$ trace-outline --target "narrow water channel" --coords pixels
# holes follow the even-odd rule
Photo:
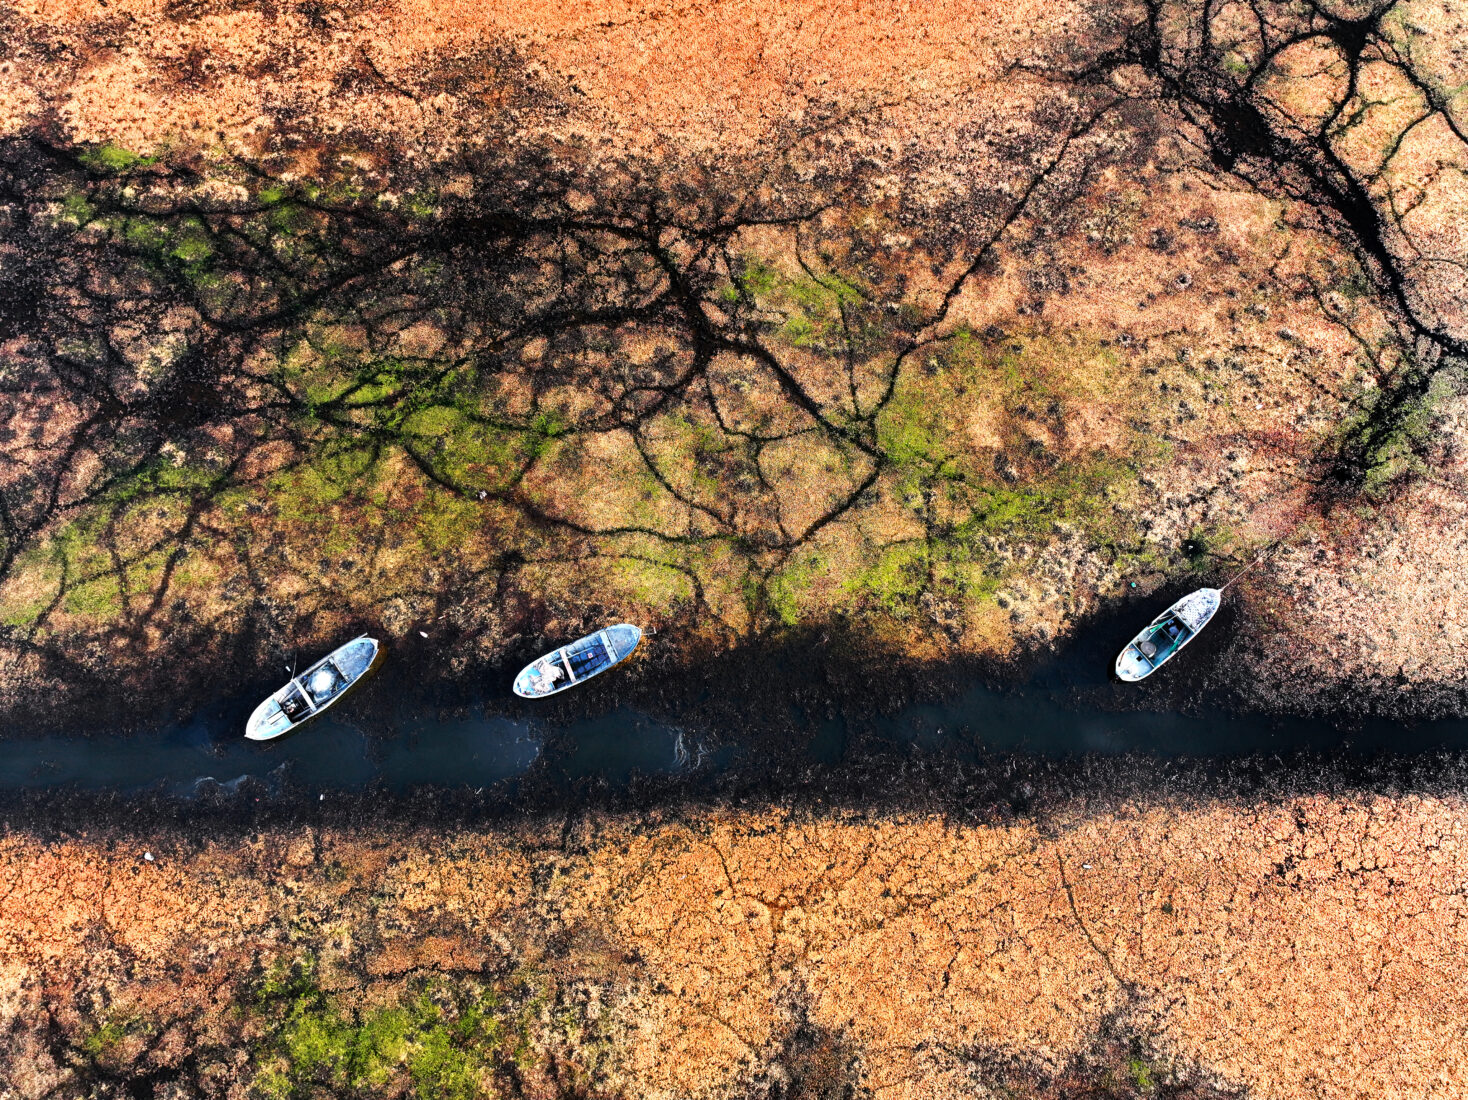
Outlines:
[[[422,785],[477,789],[535,773],[542,786],[595,781],[624,786],[636,775],[709,774],[750,761],[754,749],[741,743],[741,730],[713,730],[656,719],[621,705],[598,712],[595,695],[606,690],[614,672],[583,687],[589,716],[553,722],[530,711],[514,718],[495,713],[498,700],[446,710],[433,699],[395,701],[388,715],[374,709],[368,731],[362,702],[352,700],[293,735],[263,745],[242,738],[245,717],[258,698],[242,696],[209,702],[184,721],[125,736],[11,736],[0,759],[0,790],[73,788],[82,790],[161,791],[186,797],[255,779],[299,793],[379,787],[398,793]],[[1468,718],[1405,724],[1381,719],[1358,723],[1239,714],[1205,707],[1184,713],[1160,709],[1124,709],[1150,697],[1129,686],[1108,682],[1106,655],[1114,640],[1108,630],[1081,639],[1064,653],[1033,668],[1024,684],[1001,689],[977,684],[948,701],[912,705],[892,714],[810,718],[789,702],[762,701],[749,704],[787,708],[793,729],[784,763],[840,764],[855,739],[963,760],[998,751],[1053,756],[1124,753],[1216,758],[1308,752],[1362,756],[1468,749]],[[1211,659],[1201,646],[1179,656],[1177,664]]]

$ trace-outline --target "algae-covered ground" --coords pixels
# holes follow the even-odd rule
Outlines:
[[[370,629],[393,645],[427,635],[443,677],[499,673],[543,644],[615,618],[656,628],[665,662],[801,632],[840,631],[895,659],[1000,658],[1051,642],[1123,590],[1228,576],[1267,548],[1273,556],[1238,594],[1254,612],[1227,666],[1262,706],[1321,706],[1352,683],[1399,710],[1455,707],[1456,658],[1429,633],[1459,613],[1456,577],[1422,590],[1458,551],[1456,429],[1464,326],[1454,292],[1461,126],[1453,11],[1392,4],[1356,14],[1284,6],[1263,14],[1149,4],[1108,13],[941,10],[867,22],[842,8],[818,31],[775,11],[747,14],[762,54],[701,8],[593,22],[580,9],[540,18],[491,5],[444,19],[389,5],[366,13],[136,5],[10,15],[3,177],[5,223],[0,593],[6,708],[17,721],[162,698],[182,707],[180,671],[207,665],[221,688],[253,685],[282,659]],[[647,66],[648,34],[695,43],[677,65]],[[1382,556],[1411,562],[1404,576],[1373,579]]]

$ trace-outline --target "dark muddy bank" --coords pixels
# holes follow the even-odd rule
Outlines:
[[[565,639],[534,636],[518,642],[500,663],[457,662],[458,651],[471,640],[444,629],[389,641],[378,669],[331,715],[375,744],[389,742],[419,718],[438,723],[501,721],[541,727],[546,735],[627,711],[664,726],[696,731],[711,744],[737,743],[776,749],[833,722],[858,739],[878,728],[985,725],[988,742],[1042,754],[1130,750],[1180,756],[1353,746],[1359,751],[1396,748],[1413,753],[1456,742],[1452,719],[1468,717],[1468,682],[1407,683],[1402,679],[1346,683],[1329,695],[1299,693],[1270,673],[1260,634],[1236,598],[1228,598],[1208,630],[1164,669],[1140,684],[1120,684],[1111,672],[1115,655],[1142,624],[1205,578],[1113,602],[1051,647],[1026,649],[1006,660],[958,655],[949,660],[919,660],[879,649],[854,623],[767,635],[727,651],[710,651],[675,629],[647,635],[632,660],[595,682],[551,699],[529,702],[513,695],[510,682],[522,666]],[[0,738],[141,738],[172,727],[202,725],[211,743],[226,744],[239,733],[255,704],[320,654],[264,644],[251,632],[200,653],[188,665],[149,663],[145,691],[122,685],[140,675],[136,666],[113,682],[98,681],[84,698],[37,698],[12,684],[18,702],[0,720]],[[1155,728],[1123,735],[1115,741],[1069,742],[1042,724],[1027,729],[1021,716],[1029,700],[1084,716],[1154,715]],[[1016,711],[1016,728],[1000,732],[984,719],[995,700]],[[360,632],[384,637],[380,625],[363,620],[342,631],[341,641]],[[264,666],[244,656],[272,648],[277,652]]]
[[[12,746],[0,773],[0,805],[30,823],[203,821],[247,827],[274,821],[365,824],[380,819],[471,821],[592,809],[660,812],[688,804],[788,803],[890,812],[940,812],[967,820],[1003,820],[1078,800],[1108,804],[1168,798],[1267,799],[1314,791],[1443,791],[1460,787],[1468,772],[1468,720],[1404,722],[1352,709],[1349,697],[1333,714],[1290,716],[1247,709],[1257,699],[1230,674],[1247,663],[1245,626],[1232,602],[1189,650],[1142,686],[1122,685],[1109,676],[1111,658],[1141,620],[1173,596],[1160,591],[1092,620],[1057,654],[1030,654],[1007,665],[958,662],[922,665],[885,660],[838,630],[685,664],[669,638],[650,636],[629,666],[547,704],[527,704],[509,693],[510,668],[445,678],[433,638],[398,652],[349,701],[293,736],[262,746],[242,740],[243,718],[274,682],[263,680],[188,712],[182,703],[150,723],[109,724],[110,702],[100,698],[75,733],[7,727]]]
[[[820,814],[840,812],[866,820],[937,814],[954,823],[1000,825],[1026,819],[1062,824],[1079,812],[1124,814],[1159,804],[1259,806],[1301,796],[1357,797],[1450,796],[1468,787],[1468,752],[1444,749],[1422,754],[1290,752],[1218,758],[1163,758],[1137,753],[1044,757],[1028,753],[934,750],[866,743],[851,748],[839,764],[812,762],[800,753],[689,771],[635,772],[614,782],[602,774],[568,778],[549,767],[531,769],[518,779],[472,788],[459,784],[422,784],[400,789],[381,783],[327,791],[294,781],[289,772],[201,785],[187,796],[155,786],[147,789],[21,788],[0,792],[0,828],[45,837],[115,829],[119,836],[178,828],[181,837],[231,837],[281,825],[363,830],[388,826],[470,827],[568,822],[585,814],[639,814],[650,824],[685,818],[695,821],[716,810],[778,807]]]

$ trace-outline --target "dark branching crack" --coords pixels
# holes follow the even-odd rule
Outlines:
[[[1464,162],[1468,140],[1443,91],[1446,76],[1415,55],[1409,15],[1397,0],[1339,6],[1321,2],[1232,4],[1211,0],[1145,0],[1127,18],[1110,17],[1121,43],[1098,58],[1065,70],[1065,79],[1126,86],[1133,97],[1170,109],[1180,121],[1179,136],[1201,154],[1210,168],[1230,175],[1262,194],[1287,201],[1301,224],[1330,233],[1350,248],[1378,297],[1393,314],[1400,350],[1395,366],[1362,401],[1358,416],[1340,438],[1321,481],[1327,491],[1353,493],[1403,451],[1426,452],[1431,435],[1421,427],[1435,380],[1442,371],[1460,372],[1468,358],[1468,318],[1433,302],[1462,297],[1466,256],[1431,255],[1431,246],[1405,219],[1403,187],[1391,179],[1390,169],[1409,136],[1430,120],[1439,120],[1446,132],[1438,162]],[[1420,97],[1419,111],[1395,124],[1368,158],[1351,143],[1370,139],[1374,102],[1363,86],[1367,68],[1387,70]],[[1307,50],[1322,54],[1302,75],[1295,71]],[[1437,286],[1443,266],[1455,271],[1455,285]],[[1398,462],[1404,472],[1418,464]]]

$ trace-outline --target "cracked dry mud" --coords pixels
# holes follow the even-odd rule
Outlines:
[[[220,1073],[237,1095],[260,1066],[258,1025],[240,1022],[254,983],[284,960],[314,956],[325,989],[363,1013],[434,975],[450,982],[536,973],[552,992],[541,1011],[599,1036],[594,1060],[563,1037],[562,1065],[587,1066],[583,1095],[673,1097],[750,1095],[788,1078],[792,1034],[817,1034],[843,1057],[841,1077],[857,1095],[922,1098],[981,1096],[1002,1081],[1044,1082],[1107,1032],[1127,1034],[1156,1080],[1267,1097],[1458,1097],[1468,1071],[1460,1035],[1468,1004],[1463,883],[1468,867],[1463,803],[1426,797],[1334,799],[1319,795],[1254,808],[1155,804],[999,826],[951,826],[936,818],[713,811],[675,818],[590,817],[494,832],[283,830],[212,842],[125,834],[45,840],[12,833],[0,846],[0,1000],[6,1020],[0,1066],[10,1097],[70,1096],[88,1063],[86,1037],[118,1019],[129,1037],[99,1059],[201,1087]]]
[[[113,718],[139,697],[179,699],[184,665],[227,670],[226,689],[252,690],[294,645],[313,651],[370,629],[402,655],[433,625],[433,667],[448,678],[495,674],[610,615],[658,627],[670,665],[799,631],[850,630],[886,655],[920,661],[1005,657],[1053,644],[1127,591],[1224,579],[1265,545],[1284,545],[1238,592],[1249,609],[1220,678],[1251,706],[1329,710],[1363,697],[1393,713],[1461,711],[1461,621],[1468,589],[1458,581],[1466,324],[1461,316],[1464,4],[1385,4],[1368,10],[1196,4],[674,4],[241,4],[101,1],[12,5],[0,22],[0,190],[7,234],[0,298],[20,305],[0,331],[0,376],[8,401],[0,448],[0,707],[25,720]]]

